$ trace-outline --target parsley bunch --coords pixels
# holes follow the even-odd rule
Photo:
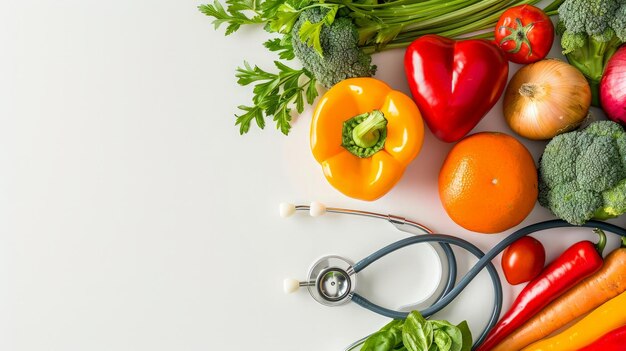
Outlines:
[[[473,34],[474,38],[488,38],[493,36],[492,30],[501,14],[510,7],[522,4],[536,4],[541,0],[225,0],[224,5],[216,0],[212,4],[198,6],[201,12],[212,18],[216,29],[226,24],[226,35],[234,33],[243,25],[262,25],[265,30],[278,35],[262,44],[269,50],[277,54],[281,60],[288,61],[298,57],[304,68],[293,68],[280,61],[274,61],[275,70],[271,72],[246,63],[235,72],[240,85],[254,84],[252,106],[239,106],[241,112],[235,116],[241,134],[248,133],[253,120],[261,130],[265,127],[266,119],[271,117],[280,131],[286,135],[290,131],[293,109],[300,114],[304,109],[304,103],[312,104],[318,95],[317,85],[320,81],[327,87],[344,78],[372,75],[376,67],[370,65],[369,55],[382,50],[405,47],[418,37],[425,34],[436,34],[456,38]],[[550,15],[555,14],[558,7],[564,0],[555,0],[544,9]],[[322,10],[314,15],[309,15],[311,9]],[[303,13],[307,15],[305,20],[298,21]],[[348,18],[350,28],[345,27]]]

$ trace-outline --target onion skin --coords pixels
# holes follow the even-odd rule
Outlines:
[[[584,76],[574,67],[562,61],[554,59],[546,59],[522,67],[512,78],[504,94],[503,110],[504,116],[510,128],[519,135],[532,140],[547,140],[559,134],[570,131],[576,128],[586,119],[591,103],[591,93],[589,85]]]
[[[611,120],[626,126],[626,45],[622,45],[609,60],[600,83],[600,97],[601,105],[607,116]]]

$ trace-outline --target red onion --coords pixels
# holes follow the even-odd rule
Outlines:
[[[609,60],[600,84],[600,98],[602,107],[609,119],[626,126],[626,45],[622,45]]]

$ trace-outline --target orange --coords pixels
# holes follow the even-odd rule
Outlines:
[[[509,135],[495,132],[483,132],[466,137],[454,146],[445,159],[439,174],[439,193],[442,204],[450,218],[459,225],[471,231],[483,233],[498,233],[517,225],[524,220],[534,207],[538,193],[537,172],[533,158],[525,146]]]

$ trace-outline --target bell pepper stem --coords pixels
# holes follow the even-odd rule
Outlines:
[[[378,110],[372,110],[366,118],[366,119],[355,127],[352,132],[352,137],[356,145],[363,148],[368,148],[374,146],[380,139],[382,129],[386,128],[387,122],[382,112]]]
[[[592,231],[599,235],[599,239],[596,245],[595,244],[596,249],[600,255],[601,257],[606,244],[606,236],[602,229],[596,228]]]
[[[373,110],[373,111],[355,116],[343,123],[342,132],[342,146],[352,154],[360,158],[367,158],[372,156],[384,148],[387,135],[387,121],[381,111]]]
[[[622,238],[620,247],[622,248],[626,248],[626,236],[623,236]]]

